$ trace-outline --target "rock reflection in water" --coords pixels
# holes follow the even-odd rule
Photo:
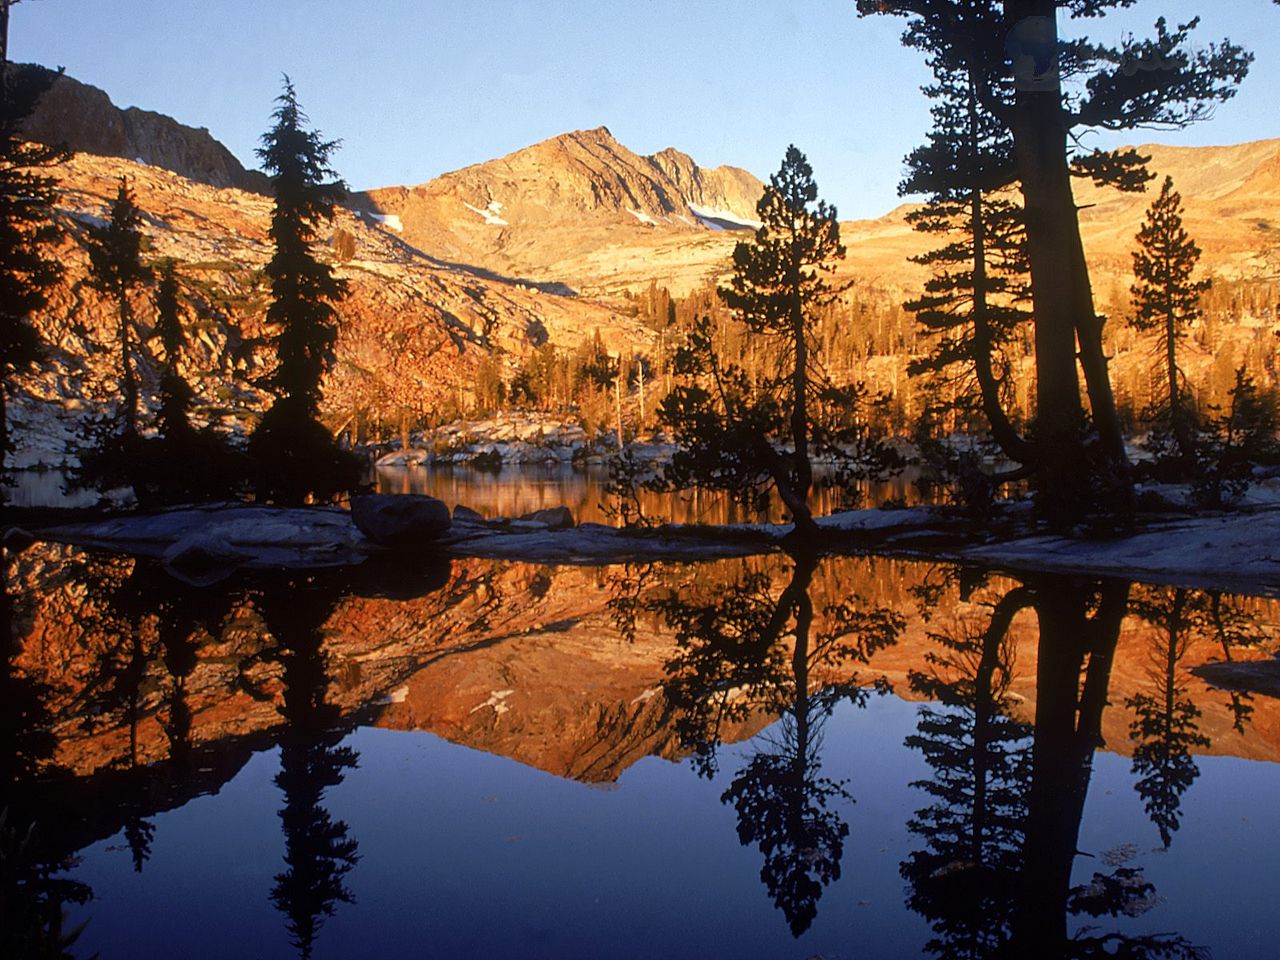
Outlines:
[[[462,466],[412,467],[379,467],[374,475],[379,493],[426,494],[439,498],[452,507],[460,503],[488,517],[501,516],[516,517],[542,509],[567,505],[579,522],[614,523],[608,491],[608,469],[603,466],[576,467],[520,465],[489,471]],[[657,493],[641,489],[636,495],[645,515],[677,523],[725,523],[783,521],[784,510],[775,504],[762,515],[737,505],[725,495],[694,490],[681,493]],[[879,504],[889,499],[910,503],[920,502],[920,493],[914,485],[914,473],[909,471],[889,481],[858,485],[862,504]],[[831,478],[820,469],[812,498],[815,514],[836,512],[852,505],[845,491],[825,482]]]
[[[869,558],[761,557],[708,564],[592,569],[462,561],[247,579],[205,587],[181,585],[153,566],[38,543],[8,563],[14,609],[3,675],[6,897],[28,920],[4,914],[4,946],[58,934],[63,907],[88,897],[72,868],[78,850],[119,835],[144,878],[172,844],[161,815],[235,778],[255,751],[279,748],[268,785],[283,843],[269,853],[259,902],[299,956],[324,956],[329,917],[372,933],[388,922],[376,898],[356,898],[362,866],[374,861],[359,822],[331,800],[335,788],[378,794],[390,785],[364,782],[350,735],[361,723],[426,732],[586,783],[615,782],[647,755],[689,760],[697,773],[716,781],[725,834],[748,848],[768,899],[761,936],[831,937],[826,912],[848,921],[850,879],[866,865],[848,861],[868,830],[894,832],[909,818],[891,824],[849,767],[847,725],[830,720],[880,690],[921,703],[907,747],[928,765],[900,861],[909,908],[928,923],[927,952],[940,957],[1192,956],[1195,951],[1167,907],[1138,918],[1160,895],[1139,859],[1080,860],[1082,823],[1098,749],[1132,755],[1132,787],[1152,821],[1151,836],[1172,849],[1202,754],[1225,753],[1273,762],[1280,758],[1280,712],[1271,698],[1210,688],[1195,672],[1208,661],[1263,659],[1276,648],[1274,604],[1195,591],[1051,577],[1017,580],[973,571]],[[14,838],[38,818],[40,846],[15,858]]]

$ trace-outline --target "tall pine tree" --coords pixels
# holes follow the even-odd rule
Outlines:
[[[1252,56],[1230,42],[1189,50],[1195,20],[1172,29],[1160,19],[1151,38],[1110,46],[1086,40],[1059,41],[1057,16],[1100,17],[1135,0],[857,0],[860,15],[895,15],[909,18],[906,40],[949,68],[970,73],[983,110],[1007,129],[1014,145],[1003,182],[1020,186],[1027,224],[1027,247],[1034,307],[1037,381],[1037,497],[1044,515],[1061,524],[1072,523],[1090,508],[1090,478],[1123,508],[1132,502],[1130,472],[1103,347],[1103,318],[1096,310],[1070,181],[1073,173],[1124,189],[1140,188],[1147,178],[1140,157],[1131,150],[1076,156],[1070,145],[1081,128],[1130,129],[1149,126],[1180,127],[1208,116],[1214,104],[1230,98],[1252,62]],[[1082,439],[1083,408],[1076,361],[1084,371],[1092,419],[1103,455],[1092,470],[1079,469],[1088,460]]]
[[[17,379],[41,358],[43,340],[32,324],[32,316],[46,305],[49,291],[62,277],[61,263],[45,251],[59,236],[51,217],[56,197],[56,180],[42,172],[68,158],[66,149],[25,141],[20,126],[58,75],[46,70],[19,70],[6,62],[0,65],[0,469],[10,451],[7,411],[17,388]]]
[[[293,84],[286,75],[271,129],[263,137],[258,154],[272,179],[275,201],[270,234],[275,250],[265,269],[272,291],[266,319],[272,329],[276,366],[262,383],[276,398],[251,440],[250,453],[259,466],[258,493],[270,498],[299,502],[311,494],[325,499],[355,485],[358,465],[338,448],[319,420],[323,377],[333,363],[338,319],[335,307],[347,294],[347,284],[312,252],[319,239],[317,227],[333,218],[336,205],[346,192],[329,161],[339,142],[324,140],[316,131],[307,129],[308,119],[299,105]]]
[[[189,413],[195,394],[182,375],[179,366],[185,345],[178,277],[174,262],[167,259],[160,268],[160,279],[155,293],[156,321],[155,332],[160,341],[163,357],[160,375],[160,404],[157,418],[160,436],[164,441],[180,443],[192,434]]]
[[[1190,464],[1194,459],[1193,425],[1186,399],[1182,396],[1177,358],[1177,343],[1185,335],[1186,329],[1200,314],[1200,297],[1211,286],[1210,281],[1192,279],[1201,251],[1183,226],[1181,196],[1173,188],[1173,178],[1166,177],[1159,196],[1148,209],[1146,219],[1136,238],[1139,247],[1132,253],[1135,283],[1131,288],[1134,311],[1131,322],[1138,330],[1156,331],[1164,359],[1167,409],[1163,411],[1183,460]]]
[[[107,225],[90,227],[87,244],[91,267],[89,281],[91,287],[114,300],[117,312],[117,345],[122,399],[120,432],[123,439],[125,452],[136,451],[138,440],[139,388],[137,372],[134,365],[138,336],[132,301],[136,289],[150,279],[151,271],[142,261],[141,215],[126,179],[122,175]]]
[[[722,357],[709,317],[698,320],[686,346],[677,354],[677,370],[693,380],[674,389],[660,404],[659,420],[674,433],[681,447],[664,477],[669,485],[726,490],[741,501],[762,507],[771,485],[792,516],[798,536],[812,536],[817,530],[808,501],[814,482],[812,459],[816,453],[837,455],[860,469],[878,469],[893,459],[873,440],[858,413],[864,396],[860,385],[836,385],[823,367],[816,327],[821,311],[834,302],[838,293],[825,278],[844,255],[835,208],[819,200],[811,166],[801,152],[792,145],[756,208],[762,223],[752,242],[739,243],[733,252],[734,272],[729,285],[718,293],[740,323],[770,351],[772,371],[755,375]]]
[[[974,79],[967,71],[951,69],[935,60],[935,83],[924,90],[933,100],[934,127],[926,143],[907,157],[908,175],[899,188],[902,194],[926,194],[928,203],[907,216],[917,230],[946,238],[945,245],[912,259],[933,271],[921,297],[907,304],[933,343],[930,352],[911,361],[909,372],[960,385],[950,405],[963,409],[977,407],[985,418],[993,438],[1007,458],[1023,465],[1034,461],[1034,448],[1018,431],[1007,410],[1013,367],[1007,352],[1022,325],[1031,321],[1024,225],[1018,205],[995,194],[1011,156],[1012,143],[1007,131],[981,109]]]

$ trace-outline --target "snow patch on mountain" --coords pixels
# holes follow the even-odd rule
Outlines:
[[[464,205],[470,210],[483,218],[486,224],[498,226],[509,226],[508,220],[503,219],[500,215],[504,205],[500,202],[496,201],[490,201],[486,207],[482,209],[474,206],[464,201]]]
[[[740,215],[726,210],[708,208],[690,203],[689,207],[703,226],[713,230],[738,229],[759,229],[763,224],[759,221],[746,219]]]

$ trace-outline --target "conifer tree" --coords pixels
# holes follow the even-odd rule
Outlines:
[[[1166,177],[1159,196],[1148,209],[1146,219],[1136,238],[1139,247],[1132,254],[1136,282],[1131,288],[1134,312],[1131,322],[1139,330],[1156,331],[1164,357],[1168,422],[1182,457],[1189,462],[1194,458],[1192,425],[1187,404],[1181,393],[1176,351],[1178,341],[1185,335],[1186,329],[1200,314],[1200,297],[1211,285],[1209,281],[1192,279],[1201,251],[1183,226],[1181,196],[1173,188],[1173,178]]]
[[[1197,19],[1171,29],[1164,19],[1157,20],[1154,36],[1139,41],[1130,36],[1118,47],[1082,40],[1059,42],[1057,14],[1094,19],[1136,0],[856,0],[860,15],[895,15],[909,18],[904,41],[924,51],[931,60],[970,74],[983,110],[1007,128],[1014,145],[1002,184],[1019,184],[1026,216],[1028,252],[1034,308],[1037,381],[1037,495],[1043,513],[1061,524],[1073,522],[1089,507],[1089,474],[1125,505],[1132,501],[1130,472],[1102,341],[1103,317],[1096,311],[1071,186],[1072,173],[1123,189],[1140,189],[1145,180],[1144,159],[1132,150],[1075,155],[1069,144],[1078,140],[1077,128],[1181,127],[1209,116],[1215,103],[1231,98],[1252,62],[1252,55],[1228,41],[1191,51],[1188,44]],[[1087,460],[1082,443],[1083,406],[1076,369],[1077,359],[1084,372],[1093,422],[1104,457],[1091,472],[1079,469]]]
[[[294,86],[286,75],[271,129],[263,137],[258,154],[271,178],[276,201],[269,233],[275,250],[265,269],[271,288],[271,302],[267,312],[276,360],[275,369],[261,382],[276,398],[251,440],[250,452],[260,467],[259,488],[262,495],[300,502],[310,493],[328,497],[355,484],[356,464],[339,450],[319,419],[323,377],[333,363],[337,331],[336,303],[345,297],[348,285],[317,257],[318,225],[334,218],[334,209],[346,190],[328,162],[339,142],[323,140],[318,132],[305,128],[309,120],[299,106]]]
[[[975,82],[967,71],[948,69],[942,62],[934,62],[935,83],[924,90],[935,102],[931,109],[935,124],[926,144],[907,156],[908,175],[899,188],[900,194],[927,194],[928,203],[907,216],[917,230],[946,237],[945,245],[912,259],[934,271],[921,297],[905,305],[933,340],[931,352],[910,362],[909,372],[962,381],[954,406],[977,406],[985,417],[993,438],[1008,459],[1026,465],[1034,460],[1033,446],[1017,431],[1006,410],[1012,367],[1003,351],[1023,324],[1030,321],[1024,222],[1017,204],[992,194],[999,185],[999,173],[1009,162],[1013,144],[1007,131],[980,109]]]
[[[142,263],[141,215],[126,179],[122,175],[107,225],[90,227],[87,244],[90,261],[90,287],[115,300],[117,315],[117,330],[122,401],[122,433],[126,452],[136,447],[138,440],[139,385],[134,365],[137,336],[136,323],[131,299],[136,289],[151,277],[151,270]]]
[[[157,419],[160,437],[166,441],[179,441],[189,436],[192,430],[189,420],[189,412],[195,393],[180,373],[179,364],[185,344],[185,334],[183,330],[177,271],[173,260],[166,260],[161,268],[159,282],[155,295],[155,304],[157,315],[155,332],[160,341],[163,352],[163,362],[160,373],[160,406]]]
[[[41,358],[43,342],[30,320],[46,304],[49,291],[62,277],[62,265],[44,251],[59,235],[51,216],[56,197],[55,180],[41,172],[65,160],[70,154],[60,147],[28,142],[21,136],[21,125],[58,74],[43,70],[18,70],[7,63],[0,64],[0,467],[10,451],[7,410],[16,389],[18,376],[30,369]]]
[[[675,434],[681,448],[663,478],[669,486],[697,486],[728,491],[739,500],[762,507],[771,484],[794,520],[797,534],[808,537],[817,531],[808,502],[813,483],[812,456],[819,452],[837,454],[874,469],[890,461],[885,451],[872,441],[858,414],[864,393],[860,385],[836,385],[824,369],[815,327],[821,311],[835,300],[837,292],[825,278],[844,254],[835,208],[819,200],[811,166],[801,152],[792,145],[756,208],[762,224],[752,242],[739,243],[733,252],[734,272],[729,285],[718,294],[750,334],[763,340],[774,362],[757,376],[723,357],[708,316],[700,317],[676,361],[678,371],[694,381],[674,389],[660,404],[659,420]]]

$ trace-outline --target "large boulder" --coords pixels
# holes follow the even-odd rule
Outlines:
[[[423,541],[436,540],[450,529],[451,521],[449,509],[441,500],[423,495],[397,495],[374,494],[353,497],[351,501],[352,520],[361,533],[371,541],[384,546],[401,548],[420,545]]]
[[[572,512],[565,505],[552,508],[546,508],[523,515],[519,519],[523,521],[529,521],[542,524],[551,530],[571,529],[576,525]]]

